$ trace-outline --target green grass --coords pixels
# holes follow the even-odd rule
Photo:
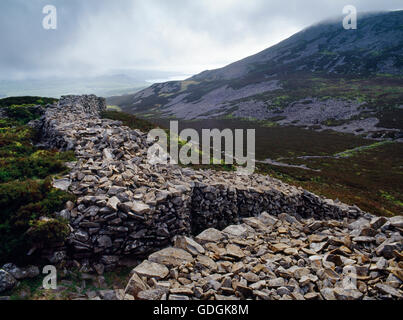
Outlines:
[[[123,110],[118,106],[114,105],[108,105],[107,108],[108,111],[119,111],[119,112]]]
[[[382,190],[379,191],[382,197],[391,202],[395,205],[398,206],[403,207],[403,201],[397,199],[392,195]]]
[[[320,54],[328,56],[335,56],[338,54],[333,52],[332,52],[324,50],[325,51],[321,51]]]

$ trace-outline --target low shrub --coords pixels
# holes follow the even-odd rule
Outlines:
[[[55,219],[44,218],[46,219],[34,220],[30,223],[30,228],[26,233],[27,237],[32,243],[55,242],[59,242],[64,240],[68,236],[70,231],[68,225],[63,221]]]
[[[58,99],[52,98],[48,98],[32,96],[22,96],[20,97],[12,97],[0,99],[0,107],[8,107],[14,105],[18,105],[31,104],[40,105],[44,106],[48,104],[51,104],[58,101]]]
[[[54,213],[63,209],[67,201],[74,201],[74,196],[66,192],[52,188],[51,183],[51,178],[43,180],[36,180],[16,181],[0,184],[0,207],[3,208],[0,215],[0,262],[10,261],[23,261],[27,252],[34,244],[39,246],[50,241],[62,241],[68,234],[68,230],[67,221],[54,217]]]
[[[34,245],[38,247],[46,243],[63,241],[69,233],[68,222],[54,216],[54,213],[63,209],[68,200],[74,201],[74,196],[66,192],[52,188],[52,176],[62,174],[68,169],[63,163],[76,160],[73,152],[59,152],[55,150],[40,150],[32,144],[38,132],[26,125],[29,121],[39,118],[42,112],[40,108],[30,105],[18,105],[10,104],[2,107],[6,110],[6,118],[0,119],[0,253],[0,264],[11,261],[17,263],[24,264],[33,258],[28,258],[26,254]],[[47,103],[46,99],[35,103]],[[0,100],[0,105],[4,104],[4,100]],[[15,101],[11,98],[10,103]]]
[[[67,169],[63,162],[75,160],[71,153],[61,153],[54,151],[50,151],[40,150],[26,156],[14,158],[14,157],[4,158],[0,159],[0,182],[7,182],[12,180],[34,178],[43,179],[50,175],[62,173]]]

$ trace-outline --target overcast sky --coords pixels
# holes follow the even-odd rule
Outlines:
[[[148,69],[174,71],[179,73],[193,74],[209,69],[220,67],[260,51],[277,43],[304,28],[321,20],[340,15],[344,6],[348,4],[355,5],[359,11],[374,11],[399,9],[403,7],[402,0],[220,0],[23,0],[0,0],[0,78],[26,78],[50,76],[74,76],[100,74],[114,70],[139,69]],[[44,30],[41,22],[45,16],[42,12],[43,7],[48,4],[55,5],[58,13],[58,30]]]

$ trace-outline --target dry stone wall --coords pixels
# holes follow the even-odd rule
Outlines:
[[[56,263],[68,256],[81,261],[87,261],[90,269],[101,270],[114,268],[121,258],[128,255],[143,257],[172,243],[175,236],[197,234],[209,228],[223,229],[229,225],[239,223],[244,217],[255,217],[266,211],[274,216],[286,213],[298,219],[307,218],[344,220],[365,216],[371,220],[372,216],[355,207],[321,198],[302,189],[287,185],[273,178],[260,175],[242,176],[232,172],[200,171],[168,165],[150,165],[147,161],[148,145],[145,133],[122,126],[120,122],[100,118],[100,112],[106,109],[105,100],[94,96],[66,96],[53,106],[48,108],[42,118],[32,123],[42,132],[42,143],[48,147],[74,151],[78,161],[70,164],[71,172],[60,180],[54,181],[54,186],[69,191],[78,197],[76,203],[68,203],[64,211],[57,213],[70,221],[71,233],[66,244],[43,251],[52,263]]]

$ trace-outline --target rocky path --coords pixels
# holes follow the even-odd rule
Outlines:
[[[305,165],[295,165],[289,164],[282,162],[270,159],[270,158],[265,159],[267,160],[261,161],[257,161],[255,162],[260,163],[267,164],[275,166],[291,168],[296,168],[311,171],[315,172],[319,172],[322,170],[318,170],[312,169],[310,168]]]

